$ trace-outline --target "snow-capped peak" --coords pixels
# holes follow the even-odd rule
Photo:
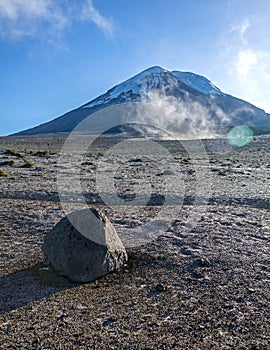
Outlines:
[[[116,98],[123,93],[127,93],[130,92],[135,95],[139,95],[143,92],[148,91],[154,88],[157,88],[160,83],[161,85],[163,81],[162,74],[163,73],[168,71],[158,66],[154,66],[140,73],[111,89],[110,98]]]
[[[211,82],[211,81],[204,77],[200,75],[190,72],[172,71],[171,73],[181,81],[187,85],[200,92],[204,94],[217,94],[224,95],[224,93]]]
[[[87,108],[108,103],[115,99],[121,98],[121,101],[128,102],[140,97],[151,90],[166,87],[176,88],[180,91],[185,92],[185,88],[190,93],[194,93],[198,92],[204,94],[217,94],[224,95],[210,80],[200,75],[188,72],[170,71],[158,66],[154,66],[147,69],[109,90],[103,95],[87,104],[82,107]]]

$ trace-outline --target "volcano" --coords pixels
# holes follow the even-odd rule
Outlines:
[[[18,133],[15,135],[33,135],[44,134],[69,133],[84,119],[94,113],[114,105],[133,102],[148,101],[151,94],[155,94],[156,98],[161,99],[173,99],[173,103],[178,106],[178,111],[182,108],[194,111],[186,118],[198,120],[197,110],[204,110],[204,118],[207,113],[207,123],[217,130],[224,131],[236,126],[244,125],[252,129],[255,134],[270,133],[270,115],[263,110],[245,101],[232,96],[223,92],[209,80],[203,76],[190,72],[172,71],[156,66],[145,70],[108,90],[107,92],[77,108],[70,111],[50,121]],[[106,125],[106,119],[101,122]]]

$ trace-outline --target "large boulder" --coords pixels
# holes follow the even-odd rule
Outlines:
[[[75,281],[84,282],[89,282],[107,274],[110,272],[120,268],[127,260],[127,254],[125,249],[113,226],[105,215],[98,209],[93,208],[76,211],[63,218],[47,235],[42,246],[42,250],[47,258],[45,263],[52,265],[59,273],[66,276]]]

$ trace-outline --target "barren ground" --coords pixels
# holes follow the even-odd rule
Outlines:
[[[270,349],[270,237],[269,190],[270,168],[269,157],[270,145],[268,136],[260,136],[247,146],[240,148],[228,147],[225,141],[204,141],[209,158],[208,171],[212,178],[205,177],[204,181],[211,185],[209,196],[196,193],[197,173],[208,165],[201,161],[200,152],[194,153],[193,160],[170,140],[161,145],[170,148],[175,164],[165,160],[157,162],[138,154],[138,158],[131,157],[129,162],[106,155],[106,149],[110,148],[110,140],[105,138],[91,148],[82,163],[80,171],[85,198],[89,204],[101,206],[115,226],[129,253],[129,264],[122,269],[94,282],[83,284],[74,283],[43,265],[44,257],[41,251],[41,245],[46,234],[65,214],[60,203],[56,178],[59,167],[57,162],[63,141],[61,137],[0,138],[0,168],[11,176],[0,178],[0,226],[0,349],[244,349],[257,350]],[[123,210],[104,205],[96,189],[95,172],[99,160],[99,167],[116,166],[115,188],[120,197],[126,200],[134,198],[134,187],[136,183],[143,187],[148,180],[152,186],[154,195],[144,208],[133,207]],[[178,178],[173,175],[181,176],[185,188],[181,196],[177,192],[169,207],[168,227],[143,245],[138,245],[137,235],[147,222],[154,222],[156,214],[164,207],[163,178],[171,176],[172,182]],[[71,209],[82,207],[76,193],[71,193],[65,198]],[[72,178],[72,171],[67,163],[59,166]],[[189,229],[185,224],[189,217],[193,226]],[[15,148],[21,156],[8,151]],[[196,202],[195,196],[202,196],[202,201]],[[174,206],[181,199],[184,204]],[[163,174],[166,166],[167,175]]]

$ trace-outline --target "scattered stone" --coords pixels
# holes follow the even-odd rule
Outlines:
[[[34,170],[37,172],[42,172],[43,170],[43,168],[41,167],[36,167]]]
[[[159,292],[162,292],[166,290],[166,287],[161,283],[157,284],[158,285],[154,288]]]
[[[247,291],[248,294],[252,294],[255,293],[255,290],[251,288],[248,288]]]
[[[195,266],[206,267],[210,267],[212,264],[208,258],[204,256],[200,256],[200,257],[194,260],[194,264]]]
[[[104,321],[103,321],[102,325],[103,327],[107,327],[114,323],[115,321],[116,323],[116,319],[114,318],[110,318],[108,319]]]
[[[207,276],[204,274],[204,272],[193,270],[191,274],[193,278],[198,279],[203,279]]]
[[[185,248],[184,246],[181,250],[181,253],[184,255],[190,256],[193,255],[192,249],[191,251],[190,248],[185,246]]]
[[[10,161],[4,161],[0,163],[0,166],[9,166],[13,167],[15,164],[16,163],[12,160]]]
[[[109,273],[119,268],[125,264],[127,260],[127,253],[113,226],[105,215],[98,209],[90,208],[77,211],[70,214],[59,222],[47,235],[42,246],[42,250],[47,258],[45,263],[50,264],[61,274],[75,281],[82,282],[87,282],[92,281]]]
[[[127,161],[132,163],[133,162],[137,163],[141,163],[144,161],[140,158],[134,158],[136,159],[131,159]]]
[[[86,162],[82,162],[81,165],[84,166],[94,166],[95,164],[93,162],[89,161],[84,161]]]
[[[187,172],[188,175],[193,175],[195,172],[195,170],[191,169],[190,168]]]
[[[218,172],[221,171],[217,168],[211,168],[210,170],[213,172]]]
[[[163,173],[163,175],[175,175],[175,172],[169,169],[166,169]]]
[[[235,298],[235,301],[238,303],[246,303],[246,298],[244,297],[237,297],[239,298]]]

